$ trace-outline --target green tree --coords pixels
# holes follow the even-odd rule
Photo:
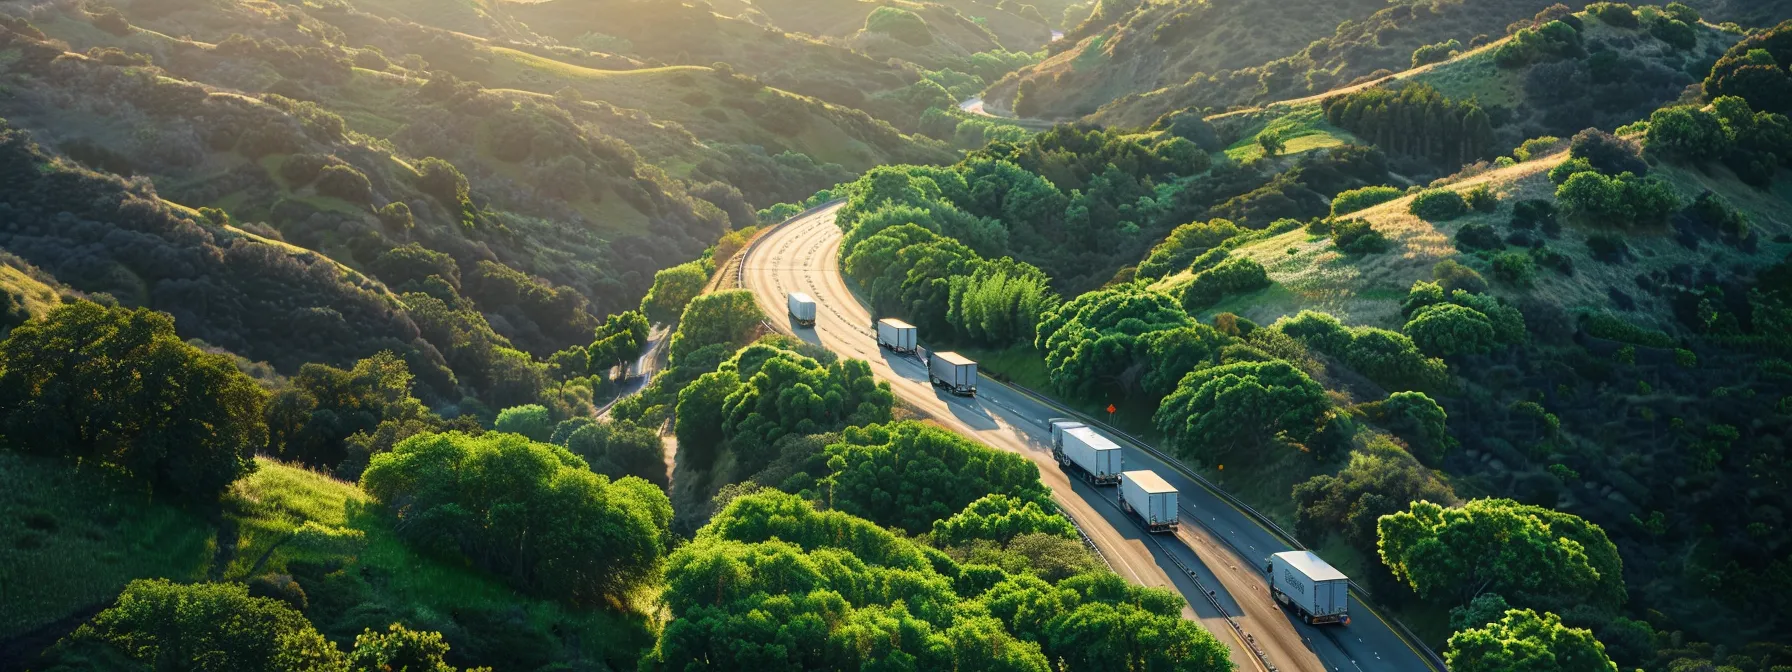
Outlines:
[[[499,413],[493,427],[495,431],[518,434],[537,442],[546,442],[551,438],[555,425],[547,408],[537,403],[507,408]]]
[[[1355,212],[1399,198],[1404,195],[1404,191],[1395,187],[1378,185],[1359,188],[1339,193],[1332,202],[1331,214],[1335,217]]]
[[[1453,220],[1468,213],[1468,205],[1459,193],[1446,189],[1434,189],[1418,194],[1410,204],[1409,211],[1414,215],[1431,222],[1439,222]]]
[[[349,371],[314,363],[303,365],[288,386],[275,394],[263,413],[269,432],[267,450],[285,459],[356,475],[369,459],[368,442],[383,429],[407,435],[438,428],[442,421],[413,396],[413,377],[404,361],[387,350],[359,361]]]
[[[1175,391],[1165,398],[1153,417],[1156,427],[1170,438],[1170,444],[1183,454],[1210,461],[1229,455],[1239,447],[1258,448],[1279,437],[1302,443],[1311,437],[1325,421],[1330,404],[1323,388],[1299,370],[1280,360],[1265,362],[1239,362],[1198,370],[1183,378]]]
[[[200,501],[213,500],[236,480],[254,470],[254,451],[267,443],[268,427],[262,415],[269,396],[251,378],[239,371],[228,357],[204,352],[177,337],[172,317],[151,310],[108,307],[82,301],[57,307],[43,320],[19,324],[0,345],[0,441],[15,449],[111,465],[183,497]]]
[[[647,294],[643,297],[640,310],[651,322],[669,324],[678,319],[687,305],[699,294],[708,281],[709,273],[703,261],[693,261],[657,271],[653,283]]]
[[[360,482],[371,498],[390,507],[402,537],[426,551],[467,560],[528,591],[578,604],[592,604],[620,596],[656,581],[669,540],[670,502],[660,488],[638,478],[611,479],[591,473],[582,459],[563,448],[506,433],[488,433],[478,437],[453,432],[415,436],[400,442],[391,452],[375,455]]]
[[[618,480],[628,476],[639,477],[665,489],[669,486],[664,447],[657,432],[624,419],[601,423],[590,423],[569,432],[561,444],[570,451],[586,460],[593,472]]]
[[[1394,392],[1388,399],[1363,405],[1363,409],[1370,419],[1393,431],[1407,442],[1414,454],[1427,464],[1438,465],[1449,451],[1457,446],[1457,442],[1447,431],[1447,414],[1436,402],[1422,392]]]
[[[945,519],[986,495],[999,494],[1051,508],[1049,493],[1040,482],[1038,468],[1018,455],[992,449],[936,427],[910,421],[845,429],[841,442],[829,445],[818,458],[833,470],[822,482],[832,508],[879,523],[918,533],[932,529],[934,521]]]
[[[1242,257],[1228,259],[1212,268],[1196,273],[1193,279],[1184,289],[1182,304],[1185,310],[1191,312],[1213,306],[1227,296],[1258,290],[1269,286],[1271,282],[1264,267],[1254,260]]]
[[[1591,631],[1564,626],[1555,614],[1514,609],[1506,612],[1501,619],[1479,627],[1458,632],[1449,639],[1445,659],[1453,672],[1506,672],[1516,670],[1543,672],[1617,672],[1618,668],[1606,655],[1604,646],[1595,639]]]
[[[1378,526],[1381,557],[1393,573],[1424,597],[1454,605],[1486,591],[1500,592],[1522,605],[1563,606],[1586,603],[1615,607],[1625,596],[1617,550],[1597,526],[1566,514],[1502,499],[1473,500],[1460,508],[1447,508],[1425,501],[1413,502],[1409,511],[1381,517]]]
[[[77,629],[60,645],[64,649],[91,646],[109,650],[148,669],[173,669],[206,672],[308,672],[344,670],[345,658],[333,643],[322,636],[302,614],[277,599],[250,597],[244,584],[225,583],[176,584],[161,578],[132,581],[114,604]]]
[[[1421,350],[1434,356],[1449,357],[1490,352],[1497,343],[1492,322],[1486,315],[1468,307],[1448,303],[1426,306],[1415,311],[1403,330]]]
[[[393,622],[383,634],[369,629],[357,636],[354,648],[347,657],[347,672],[455,672],[455,668],[443,661],[451,648],[440,633],[411,630]]]
[[[1139,264],[1135,276],[1139,278],[1158,278],[1170,275],[1186,268],[1195,259],[1206,252],[1241,234],[1243,230],[1230,221],[1223,219],[1216,219],[1206,222],[1194,222],[1176,227],[1164,240],[1152,248],[1146,259]]]
[[[610,316],[594,332],[593,340],[586,348],[588,366],[598,369],[592,373],[601,373],[617,366],[626,366],[645,351],[650,328],[647,318],[639,311],[627,311],[620,314]]]
[[[1704,109],[1683,106],[1658,109],[1651,116],[1646,141],[1647,150],[1670,160],[1688,163],[1697,163],[1721,158],[1730,149],[1730,142],[1717,115]]]
[[[743,344],[765,318],[752,293],[746,290],[728,290],[699,296],[686,306],[679,322],[679,329],[673,334],[669,349],[670,362],[677,364],[682,356],[711,344]]]
[[[990,494],[972,502],[961,511],[946,519],[934,521],[932,527],[933,538],[937,544],[952,545],[961,544],[974,539],[981,539],[1005,543],[1020,535],[1041,533],[1071,539],[1077,539],[1077,531],[1069,520],[1058,514],[1049,506],[1043,506],[1038,502],[1000,494]]]
[[[1256,135],[1256,140],[1265,156],[1272,157],[1279,155],[1285,150],[1286,144],[1279,132],[1272,130],[1266,130]]]

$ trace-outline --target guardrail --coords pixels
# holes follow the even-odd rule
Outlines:
[[[1004,384],[1023,393],[1048,406],[1063,410],[1089,424],[1121,437],[1175,469],[1250,518],[1256,523],[1296,550],[1310,550],[1293,535],[1267,516],[1237,497],[1221,488],[1173,456],[1162,451],[1145,441],[1080,410],[1051,403],[1049,396],[1009,380],[1003,380]],[[1383,620],[1436,670],[1447,670],[1447,663],[1407,626],[1397,619],[1384,616]],[[1219,534],[1196,516],[1195,521],[1232,548],[1241,557],[1252,559],[1228,537]],[[1372,606],[1372,593],[1351,578],[1349,585],[1361,601]]]
[[[744,273],[747,261],[750,255],[756,248],[759,242],[769,237],[770,233],[792,221],[803,218],[835,205],[844,203],[846,199],[834,199],[804,210],[758,232],[745,248],[735,255],[735,259],[731,263],[735,263],[735,288],[745,288]]]

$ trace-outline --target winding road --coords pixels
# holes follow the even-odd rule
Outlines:
[[[868,360],[875,375],[889,382],[898,397],[941,425],[997,448],[1034,460],[1061,510],[1075,521],[1115,572],[1135,584],[1171,588],[1187,599],[1184,617],[1198,620],[1229,646],[1240,671],[1442,672],[1367,606],[1354,599],[1350,626],[1313,627],[1300,622],[1281,610],[1269,596],[1261,567],[1269,554],[1290,549],[1275,535],[1193,479],[1124,437],[1109,434],[1124,450],[1127,469],[1152,469],[1179,489],[1183,523],[1176,535],[1151,535],[1119,510],[1116,491],[1068,478],[1049,453],[1046,419],[1073,415],[1057,403],[981,377],[976,398],[957,398],[933,388],[920,361],[877,348],[871,313],[846,286],[837,262],[841,233],[833,221],[838,205],[800,216],[759,237],[745,253],[743,280],[776,328],[844,356]],[[791,291],[808,292],[818,303],[816,327],[800,328],[786,314],[785,294]]]

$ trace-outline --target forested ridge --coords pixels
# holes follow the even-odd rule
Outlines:
[[[1408,625],[1456,671],[1779,672],[1792,666],[1777,597],[1789,587],[1784,438],[1792,434],[1792,204],[1792,22],[1783,3],[1303,2],[638,2],[95,0],[35,4],[0,0],[0,535],[0,668],[55,670],[693,670],[697,669],[1234,670],[1237,655],[1174,591],[1131,584],[1107,564],[1035,462],[932,423],[878,367],[776,331],[732,262],[769,225],[835,201],[839,273],[875,314],[913,322],[924,345],[981,358],[984,372],[1109,419],[1248,502],[1358,582],[1360,605]],[[980,95],[993,113],[1066,120],[1054,127],[960,108]]]

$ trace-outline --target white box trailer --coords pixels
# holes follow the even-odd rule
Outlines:
[[[1272,595],[1281,603],[1294,609],[1309,624],[1348,623],[1349,593],[1349,579],[1311,551],[1290,551],[1271,555],[1267,567]]]
[[[816,304],[813,298],[803,292],[789,292],[787,296],[787,305],[789,313],[798,325],[806,327],[813,327],[816,323]]]
[[[943,388],[956,395],[963,396],[975,396],[978,375],[976,362],[952,352],[934,352],[928,360],[930,380],[935,386]]]
[[[1098,485],[1118,484],[1123,468],[1122,452],[1119,446],[1093,429],[1079,424],[1079,426],[1054,431],[1054,456],[1064,468],[1080,471],[1087,482]]]
[[[876,325],[877,339],[878,345],[882,348],[903,353],[914,353],[917,343],[916,328],[906,322],[892,318],[879,319]]]
[[[1122,471],[1119,478],[1121,508],[1143,522],[1149,531],[1155,533],[1174,531],[1178,526],[1178,515],[1177,490],[1154,472],[1149,470]]]
[[[1078,427],[1086,427],[1085,423],[1069,418],[1061,418],[1048,418],[1051,435],[1051,444],[1054,449],[1058,449],[1061,444],[1063,432],[1070,429]]]

